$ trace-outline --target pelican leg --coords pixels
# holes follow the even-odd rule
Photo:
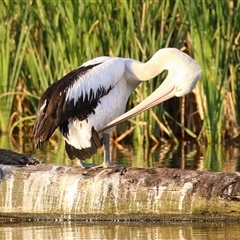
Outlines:
[[[113,164],[111,163],[110,156],[110,143],[109,145],[110,139],[110,135],[104,133],[103,136],[104,154],[104,159],[102,164],[98,165],[89,163],[85,163],[85,162],[79,159],[79,164],[81,167],[86,169],[87,168],[101,168],[118,167],[124,167],[123,165]]]
[[[108,134],[103,133],[103,137],[104,153],[104,159],[102,164],[95,166],[91,167],[94,168],[99,168],[103,167],[101,168],[117,167],[125,167],[122,165],[117,164],[113,164],[111,163],[110,154],[110,135]]]
[[[110,155],[110,136],[109,134],[105,134],[104,132],[103,137],[104,153],[104,160],[102,164],[103,168],[106,168],[114,166],[114,165],[111,164]]]
[[[82,160],[79,159],[79,164],[82,168],[86,169],[87,168],[106,168],[115,166],[116,165],[112,165],[110,159],[110,147],[109,143],[110,139],[110,135],[108,134],[103,134],[103,138],[104,152],[104,159],[103,163],[99,165],[95,164],[87,163]]]

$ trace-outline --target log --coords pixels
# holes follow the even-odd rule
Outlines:
[[[173,169],[151,168],[126,168],[120,167],[105,169],[83,169],[78,166],[66,166],[34,162],[33,165],[23,166],[15,165],[0,165],[0,215],[1,219],[11,218],[11,222],[18,219],[36,221],[48,220],[65,221],[73,220],[94,221],[106,220],[111,221],[131,221],[135,220],[146,221],[240,221],[240,173],[226,173]]]

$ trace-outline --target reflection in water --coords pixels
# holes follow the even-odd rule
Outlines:
[[[23,240],[34,239],[39,240],[56,239],[60,240],[65,239],[85,239],[89,240],[96,239],[106,240],[111,239],[119,240],[128,239],[134,240],[151,239],[170,239],[174,240],[195,239],[201,240],[206,239],[240,239],[240,229],[238,225],[230,224],[187,224],[175,224],[147,223],[135,224],[137,223],[121,224],[113,224],[100,222],[102,223],[88,224],[83,224],[71,223],[61,224],[48,223],[48,225],[15,224],[0,226],[0,239],[5,240],[10,240],[14,239]]]
[[[188,169],[206,171],[214,171],[231,172],[240,171],[240,148],[233,145],[213,145],[203,146],[196,143],[186,142],[178,145],[168,142],[164,142],[159,146],[149,149],[143,148],[142,146],[116,145],[112,144],[111,152],[113,161],[113,163],[117,163],[129,167],[156,167]],[[50,163],[71,165],[72,164],[77,164],[77,161],[72,161],[68,158],[66,153],[65,153],[63,141],[58,142],[53,140],[44,144],[41,150],[34,150],[34,144],[30,138],[23,140],[17,137],[9,139],[8,136],[0,136],[0,148],[10,149],[20,153],[29,154],[34,156],[44,161]],[[103,152],[100,148],[97,154],[92,157],[93,158],[86,161],[98,164],[102,164]]]
[[[51,222],[35,224],[31,223],[19,224],[0,224],[0,239],[6,240],[17,239],[21,240],[34,239],[40,240],[41,239],[102,239],[134,239],[138,240],[143,239],[232,239],[240,239],[240,230],[239,225],[231,224],[208,224],[196,223],[174,224],[150,223],[128,223],[124,224],[105,223],[101,222],[92,224],[68,223],[56,224]],[[207,147],[196,144],[187,144],[173,145],[169,143],[165,143],[153,149],[135,148],[119,145],[112,145],[112,150],[113,162],[132,167],[161,167],[176,168],[198,170],[221,171],[228,172],[240,171],[240,155],[239,148],[233,146],[213,145]],[[33,155],[46,162],[58,164],[74,164],[68,158],[65,152],[63,143],[58,143],[53,141],[45,145],[40,151],[35,151],[31,139],[22,141],[16,138],[10,139],[6,136],[0,137],[0,148],[11,149],[17,152],[27,154]],[[102,163],[102,152],[101,151],[88,162]]]

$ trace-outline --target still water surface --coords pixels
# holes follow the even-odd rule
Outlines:
[[[29,224],[11,225],[0,226],[0,240],[10,240],[14,239],[23,240],[34,239],[38,240],[42,239],[46,240],[55,239],[61,240],[66,239],[78,239],[89,240],[93,239],[100,240],[122,240],[126,239],[137,240],[157,239],[162,240],[168,239],[179,240],[189,240],[193,239],[202,240],[228,239],[231,240],[240,239],[240,226],[233,224],[194,224],[196,223],[188,224],[160,224],[154,223],[150,224],[146,223],[116,224],[105,223],[87,224],[68,223],[64,224],[50,224],[48,225],[33,225]]]
[[[112,159],[113,163],[121,164],[127,167],[150,167],[173,168],[188,169],[204,171],[233,172],[240,171],[240,150],[239,143],[216,145],[210,145],[206,146],[193,142],[184,142],[177,145],[170,142],[164,142],[160,145],[151,147],[152,148],[145,148],[140,146],[112,144],[111,151]],[[32,155],[48,163],[63,164],[68,165],[77,164],[77,161],[71,161],[65,153],[64,145],[61,140],[58,142],[53,139],[49,142],[45,143],[40,150],[35,150],[33,141],[31,138],[25,139],[17,137],[15,138],[10,138],[7,136],[0,136],[0,148],[10,149],[20,153]],[[92,157],[93,158],[85,161],[101,165],[103,157],[103,152],[101,148],[97,154]]]
[[[214,224],[208,223],[181,223],[177,224],[147,223],[105,223],[101,222],[92,224],[68,223],[53,223],[49,222],[36,224],[32,223],[12,224],[0,224],[0,240],[23,239],[59,239],[116,239],[134,239],[138,240],[145,239],[196,239],[200,240],[205,239],[240,239],[240,225],[219,223]],[[220,145],[204,146],[194,143],[185,143],[177,145],[166,142],[160,146],[156,146],[150,149],[145,149],[140,147],[117,145],[112,145],[112,158],[114,163],[122,164],[128,167],[162,167],[210,171],[231,172],[240,171],[240,148],[236,145]],[[21,153],[33,155],[46,162],[50,163],[71,165],[77,163],[68,159],[65,153],[64,147],[62,142],[58,143],[53,141],[47,144],[39,151],[35,151],[31,140],[11,139],[5,136],[0,138],[0,148],[10,149]],[[98,164],[102,162],[102,150],[87,162],[93,162]]]

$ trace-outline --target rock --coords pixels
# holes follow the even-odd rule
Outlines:
[[[2,149],[0,149],[0,164],[9,165],[20,165],[18,166],[29,165],[39,164],[43,161],[41,161],[34,157],[30,156],[25,156],[27,155],[17,153],[10,150]]]

